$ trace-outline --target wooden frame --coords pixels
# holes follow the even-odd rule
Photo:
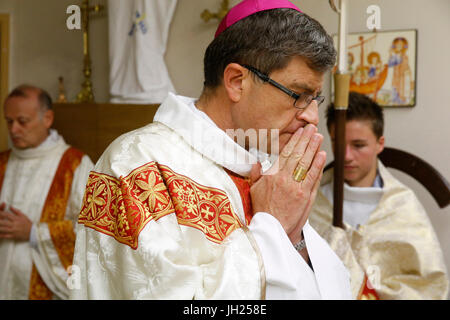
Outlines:
[[[380,31],[357,33],[350,33],[348,36],[348,68],[351,75],[350,86],[350,91],[353,91],[365,94],[378,103],[381,107],[412,107],[416,105],[417,51],[417,29],[410,29],[408,30]],[[336,46],[337,38],[334,34],[333,39]],[[334,84],[332,84],[332,92],[334,88]]]
[[[1,104],[0,127],[0,150],[5,150],[7,147],[7,132],[6,123],[3,118],[3,103],[8,93],[9,89],[8,85],[9,73],[9,51],[10,47],[9,42],[10,37],[9,28],[9,14],[0,14],[0,98]]]

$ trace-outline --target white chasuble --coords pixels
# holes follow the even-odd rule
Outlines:
[[[63,139],[55,130],[51,130],[49,137],[40,145],[35,148],[20,150],[12,148],[7,162],[0,194],[0,203],[5,203],[7,208],[13,207],[21,211],[32,221],[33,225],[29,243],[9,240],[0,240],[0,299],[28,299],[30,295],[30,283],[32,276],[32,268],[34,265],[45,286],[51,291],[53,299],[63,299],[68,298],[68,290],[66,283],[68,276],[66,269],[60,259],[61,253],[53,241],[58,230],[51,232],[48,224],[41,221],[41,215],[48,200],[50,190],[61,159],[70,146],[65,143]],[[72,222],[76,221],[80,208],[88,175],[93,166],[88,156],[84,155],[74,172],[72,181],[66,181],[70,187],[70,192],[67,202],[63,219]],[[58,240],[63,248],[67,248],[63,234]],[[61,228],[65,226],[59,225],[55,228]]]
[[[333,169],[325,172],[317,198],[310,216],[310,223],[328,242],[349,269],[351,278],[353,297],[357,299],[372,299],[377,297],[381,299],[446,299],[448,292],[448,278],[441,248],[434,230],[424,209],[411,189],[401,183],[378,161],[379,174],[383,182],[382,188],[354,188],[344,185],[344,218],[345,230],[332,226],[332,189]]]
[[[170,23],[176,6],[176,0],[108,0],[109,25],[110,86],[111,103],[131,103],[140,104],[161,103],[169,92],[175,92],[170,79],[164,59]]]
[[[74,262],[81,270],[80,287],[71,291],[71,298],[76,299],[344,299],[351,298],[349,275],[343,264],[327,244],[307,222],[303,230],[313,268],[312,270],[293,246],[280,223],[272,215],[262,212],[255,213],[249,220],[246,216],[249,203],[230,174],[240,177],[237,181],[245,181],[256,158],[231,139],[194,105],[194,99],[169,94],[156,113],[153,123],[121,136],[110,145],[99,160],[89,178],[78,225]]]

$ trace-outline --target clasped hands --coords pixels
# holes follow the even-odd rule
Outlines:
[[[276,163],[262,176],[260,164],[254,165],[250,174],[251,186],[250,192],[254,212],[266,212],[274,216],[281,224],[292,243],[298,243],[302,238],[302,229],[306,222],[317,194],[326,160],[326,152],[319,150],[323,140],[323,136],[317,132],[317,128],[313,125],[310,124],[296,131],[281,152]],[[304,179],[299,182],[294,180],[293,173],[298,165],[308,170]]]
[[[5,211],[6,205],[5,203],[0,203],[0,239],[8,239],[18,241],[29,241],[32,224],[31,220],[23,213],[19,210],[10,206],[9,211]]]

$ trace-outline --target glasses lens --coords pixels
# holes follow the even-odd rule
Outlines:
[[[324,101],[325,99],[325,96],[318,96],[316,99],[316,100],[318,104],[319,107]]]
[[[295,102],[294,106],[299,109],[304,109],[308,107],[313,100],[315,100],[316,101],[318,106],[319,106],[324,102],[325,98],[324,96],[320,96],[314,97],[312,95],[302,94]]]
[[[304,109],[312,102],[313,98],[311,95],[302,94],[295,102],[295,107],[299,109]]]

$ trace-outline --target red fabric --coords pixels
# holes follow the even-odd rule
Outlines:
[[[359,300],[380,300],[380,299],[377,293],[371,284],[367,276],[368,275],[365,275],[364,280],[364,282],[360,290],[360,292],[357,298]]]
[[[6,170],[7,164],[11,150],[6,150],[8,151],[1,152],[0,155],[0,192],[3,184],[4,175]]]
[[[233,181],[238,189],[241,197],[246,219],[247,225],[249,224],[253,216],[253,211],[250,192],[250,179],[248,178],[243,177],[237,174],[226,169],[225,170]]]

